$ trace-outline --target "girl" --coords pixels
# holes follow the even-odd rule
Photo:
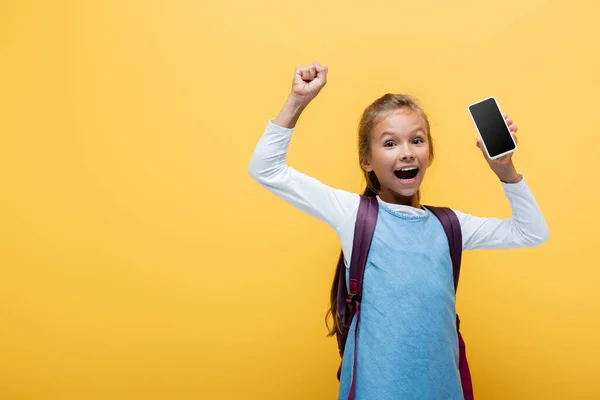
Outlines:
[[[367,107],[360,120],[358,141],[359,159],[366,181],[365,195],[377,197],[379,212],[363,280],[361,315],[357,339],[356,399],[463,399],[458,367],[458,342],[456,332],[455,294],[447,240],[441,225],[434,215],[419,203],[419,187],[434,156],[429,122],[425,113],[409,96],[386,94]],[[358,194],[332,188],[288,166],[286,162],[287,149],[296,123],[302,112],[326,84],[328,68],[315,62],[312,66],[297,67],[288,100],[276,118],[268,121],[266,129],[255,150],[249,166],[249,174],[264,187],[291,204],[328,224],[337,232],[342,248],[345,265],[349,268],[352,251],[354,229],[360,198]],[[522,175],[517,173],[510,154],[495,160],[485,159],[499,179],[512,209],[512,218],[503,220],[495,218],[481,218],[455,211],[460,223],[464,250],[481,249],[505,249],[540,245],[548,239],[548,229],[543,216]],[[345,347],[340,382],[339,399],[347,399],[352,375],[354,343],[353,335],[349,335]],[[336,332],[336,303],[333,295],[330,312],[334,322],[330,335]],[[506,120],[514,136],[517,128],[505,114]],[[477,145],[485,156],[482,143],[478,140]]]

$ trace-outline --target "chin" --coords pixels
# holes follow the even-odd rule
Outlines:
[[[402,196],[410,197],[414,195],[418,192],[418,188],[416,188],[412,190],[405,190],[399,191],[399,194],[404,195]]]
[[[416,190],[406,190],[396,191],[396,194],[401,196],[403,197],[410,198],[414,196],[418,191],[418,189],[414,189]]]
[[[396,182],[395,188],[395,192],[401,195],[406,197],[410,197],[414,195],[418,192],[421,182],[421,180],[419,180],[414,183],[407,185],[402,183]]]
[[[397,198],[402,198],[409,199],[416,195],[418,191],[419,187],[419,185],[415,185],[409,188],[405,187],[398,187],[398,184],[389,187],[388,193]]]

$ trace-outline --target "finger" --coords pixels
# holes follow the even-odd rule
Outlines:
[[[479,137],[476,141],[476,146],[483,152],[484,152],[484,148],[480,138]]]
[[[325,79],[328,71],[328,67],[326,65],[322,65],[315,61],[314,63],[317,73],[317,77],[324,79]]]
[[[513,133],[513,137],[515,141],[516,144],[518,144],[518,139],[516,133]]]
[[[316,69],[314,65],[309,67],[310,79],[311,80],[313,80],[316,76]]]
[[[314,78],[313,74],[310,67],[302,67],[300,71],[301,78],[305,81],[312,81]]]
[[[299,75],[302,80],[308,80],[309,75],[306,67],[299,67],[297,70],[297,75]]]
[[[314,65],[317,72],[325,71],[327,68],[327,66],[326,65],[322,65],[315,61],[313,65]]]
[[[327,81],[328,67],[326,66],[324,66],[323,69],[322,69],[319,71],[317,76],[323,80],[325,82]]]
[[[513,124],[514,120],[513,122],[512,118],[505,118],[507,124],[509,125]]]

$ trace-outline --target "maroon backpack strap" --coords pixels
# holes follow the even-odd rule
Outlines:
[[[448,240],[453,269],[455,293],[457,291],[459,279],[462,251],[462,233],[459,221],[456,215],[451,209],[444,207],[435,207],[427,206],[428,209],[431,210],[441,223]],[[457,314],[456,319],[457,332],[459,345],[459,368],[462,388],[465,400],[473,400],[473,390],[471,377],[466,355],[466,346],[464,341],[460,332],[460,320]]]
[[[360,196],[360,200],[355,224],[352,255],[350,265],[349,278],[351,288],[347,288],[346,279],[346,269],[344,261],[343,252],[340,255],[336,271],[336,275],[334,279],[338,280],[337,305],[337,323],[338,329],[336,333],[338,345],[339,353],[342,359],[347,338],[352,320],[357,309],[355,302],[360,301],[362,294],[362,280],[369,250],[377,219],[378,209],[378,203],[376,197]],[[342,363],[341,361],[337,373],[337,377],[340,381]],[[359,316],[357,315],[357,325]]]
[[[451,209],[444,207],[438,207],[426,206],[438,219],[441,223],[448,240],[449,246],[453,269],[454,284],[455,292],[457,291],[459,279],[462,253],[462,233],[458,219],[455,213]]]
[[[352,308],[352,302],[360,302],[362,294],[362,280],[371,243],[377,221],[378,207],[377,197],[361,196],[356,221],[349,275],[349,291],[345,302]]]
[[[337,334],[339,350],[342,357],[349,330],[354,314],[356,314],[355,328],[353,332],[354,338],[354,345],[353,370],[351,380],[351,385],[348,398],[350,400],[354,399],[356,369],[357,335],[358,326],[360,319],[360,303],[362,295],[362,282],[367,259],[377,220],[378,209],[377,197],[361,196],[355,224],[352,253],[349,271],[349,288],[346,289],[345,272],[345,266],[341,255],[336,273],[338,281],[337,303],[338,323],[339,328]],[[341,363],[337,375],[339,381],[341,373]]]

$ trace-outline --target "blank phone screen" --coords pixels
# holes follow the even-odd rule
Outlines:
[[[511,134],[506,125],[503,117],[494,99],[490,98],[470,106],[469,109],[475,123],[489,153],[490,158],[515,149],[515,145],[511,137]]]

